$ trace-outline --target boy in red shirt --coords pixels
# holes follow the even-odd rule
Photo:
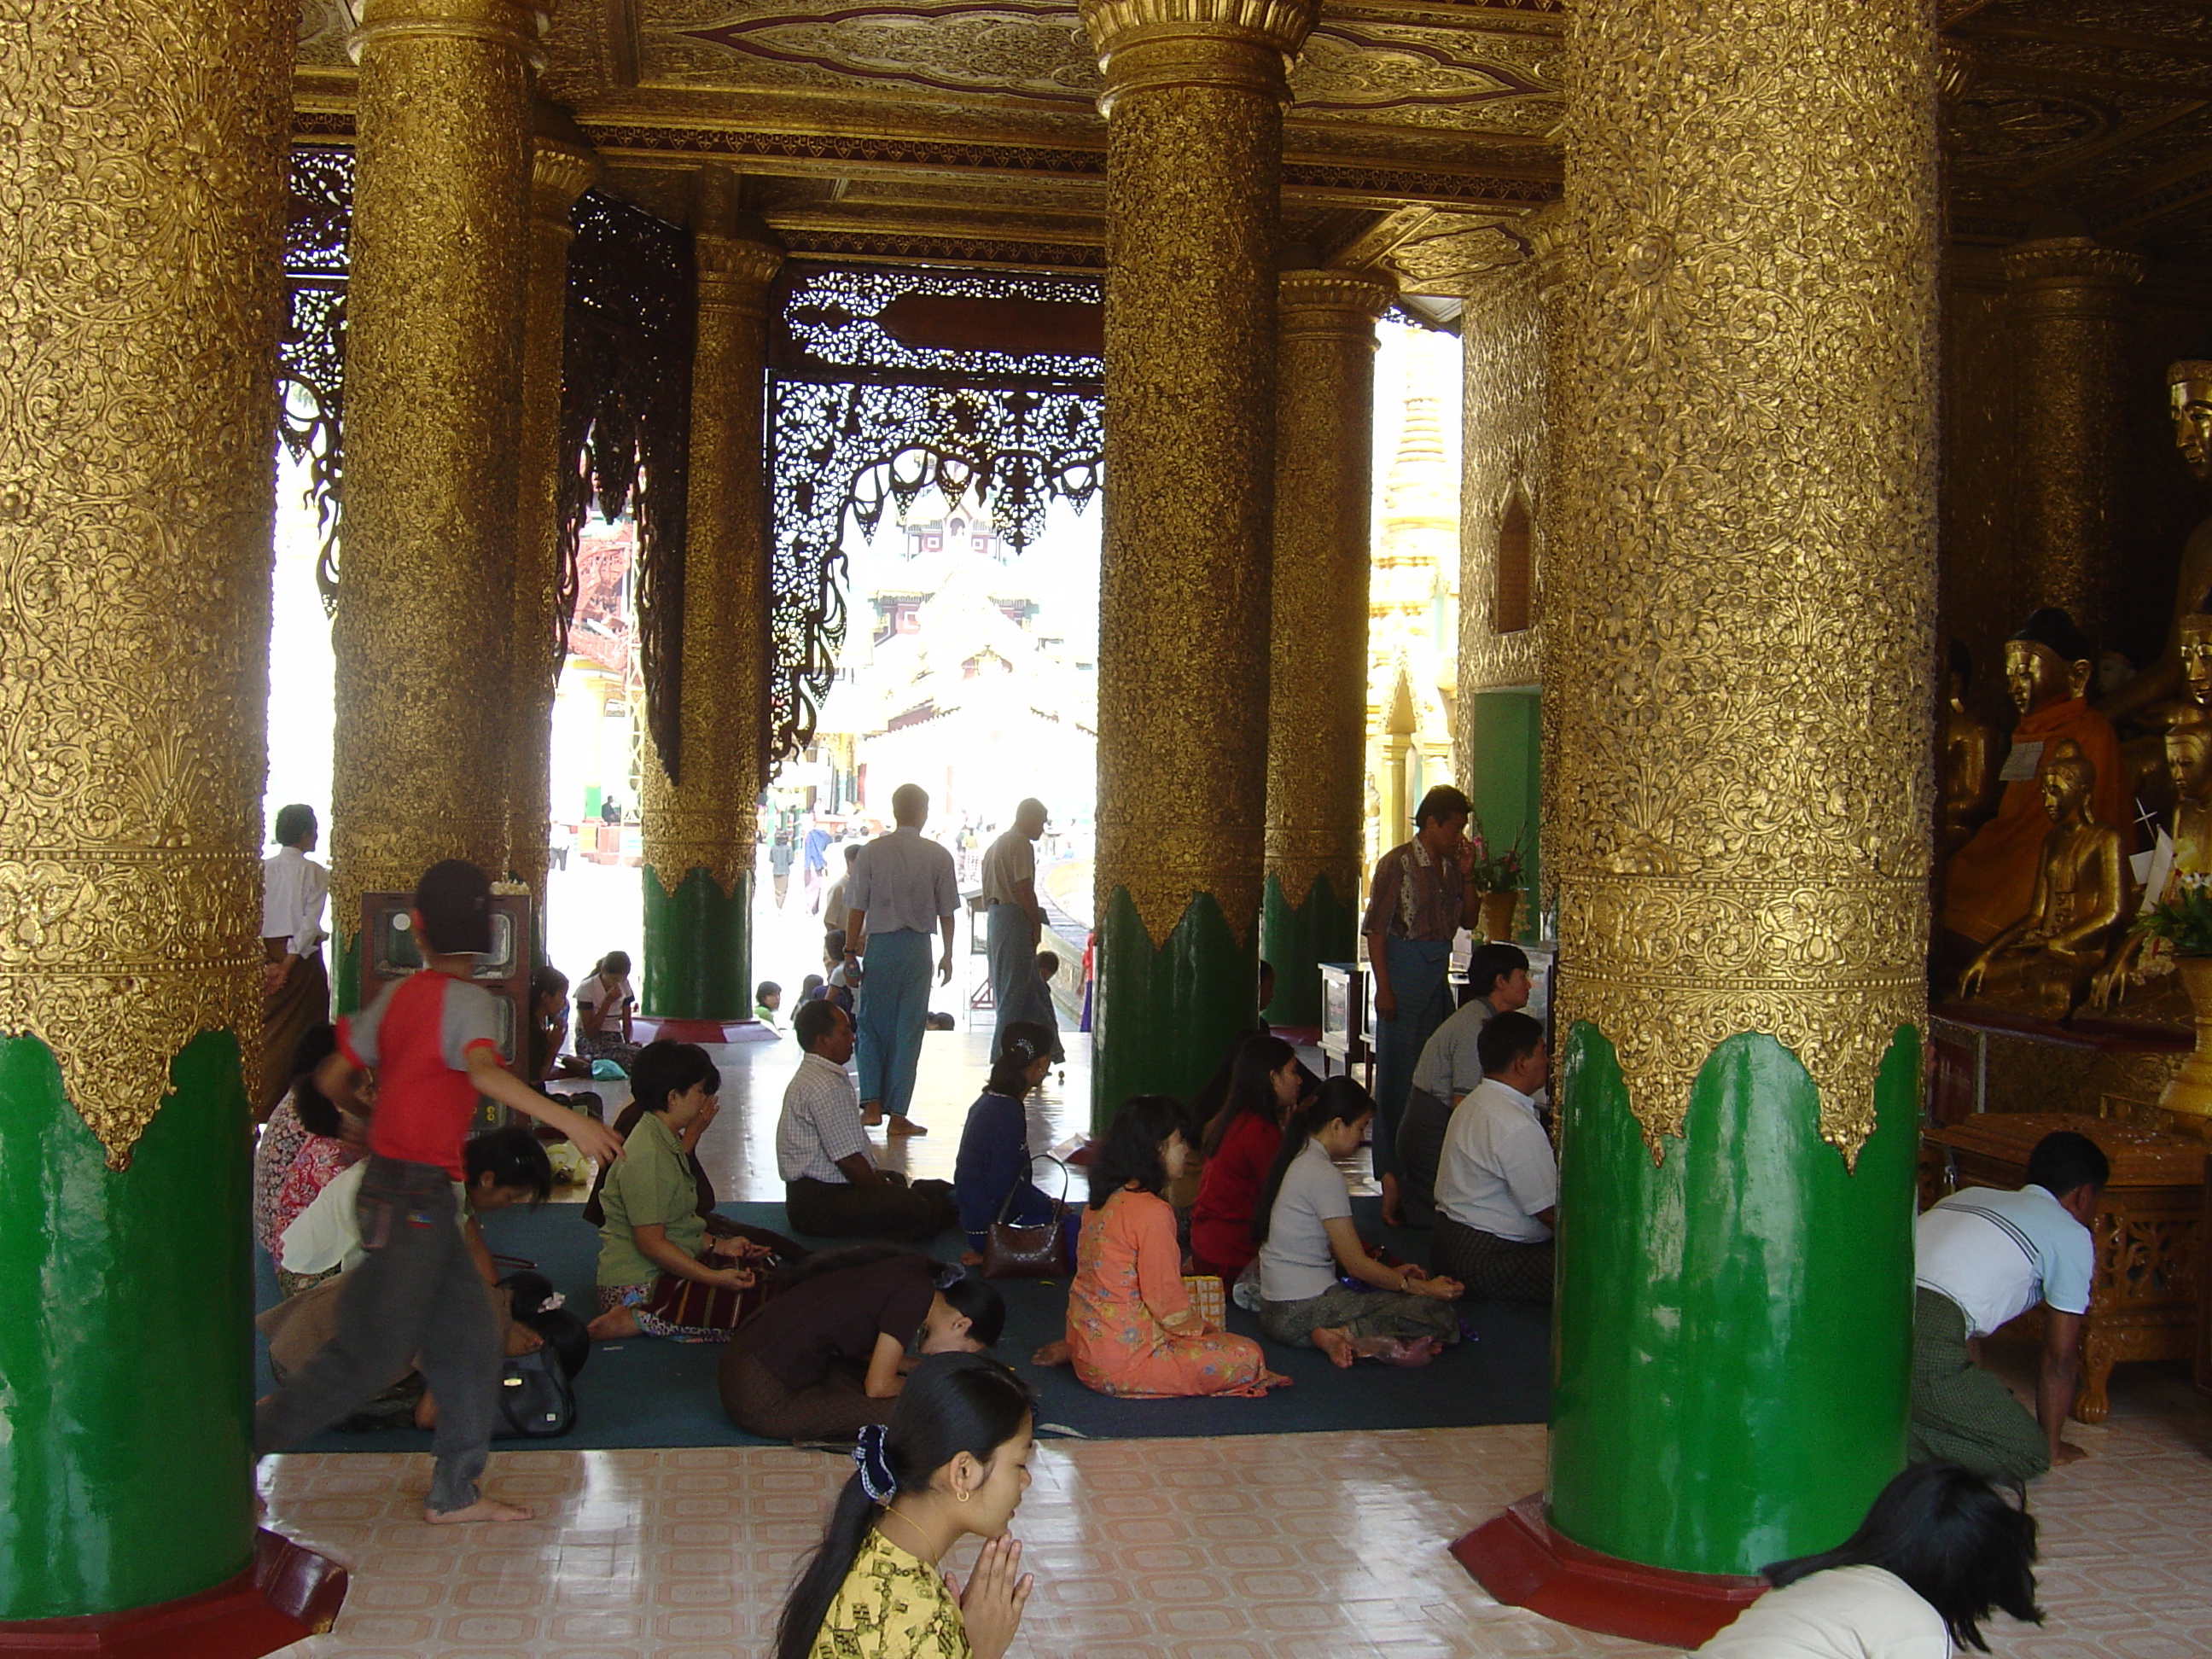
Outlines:
[[[531,1510],[482,1498],[477,1487],[497,1418],[501,1358],[496,1316],[461,1231],[465,1142],[478,1096],[485,1096],[563,1132],[588,1158],[611,1164],[622,1146],[610,1131],[527,1087],[501,1066],[495,1040],[496,1002],[471,976],[475,958],[490,950],[490,882],[475,865],[453,859],[433,866],[420,881],[410,915],[426,968],[387,987],[368,1008],[338,1021],[338,1050],[317,1068],[316,1085],[333,1098],[349,1102],[356,1077],[374,1069],[380,1086],[368,1121],[369,1158],[356,1209],[367,1259],[346,1274],[331,1341],[256,1408],[257,1449],[278,1452],[344,1419],[414,1364],[439,1403],[434,1477],[424,1514],[430,1523],[532,1519]]]

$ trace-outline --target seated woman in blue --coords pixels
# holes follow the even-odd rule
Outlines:
[[[1054,1035],[1036,1023],[1018,1021],[1008,1025],[1003,1046],[981,1094],[969,1109],[957,1155],[953,1192],[971,1252],[967,1265],[976,1265],[988,1230],[1012,1192],[1014,1197],[1005,1218],[1016,1224],[1041,1225],[1051,1220],[1054,1205],[1030,1180],[1031,1156],[1027,1145],[1026,1100],[1051,1067]]]

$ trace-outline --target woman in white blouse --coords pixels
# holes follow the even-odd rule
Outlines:
[[[2040,1624],[2044,1614],[2035,1603],[2036,1522],[1985,1480],[1952,1462],[1911,1464],[1879,1494],[1856,1532],[1836,1550],[1766,1566],[1763,1574],[1774,1587],[1698,1651],[1707,1659],[1947,1659],[1956,1650],[1989,1651],[1979,1626],[1998,1608],[2025,1622]]]
[[[330,1021],[330,986],[320,949],[330,878],[327,868],[307,856],[319,843],[319,824],[313,807],[295,803],[279,809],[272,833],[278,850],[264,862],[264,902],[261,933],[265,954],[262,1069],[255,1105],[257,1122],[266,1119],[289,1088],[289,1058],[306,1030]]]

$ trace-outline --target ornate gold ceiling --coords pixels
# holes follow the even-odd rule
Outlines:
[[[659,212],[682,215],[687,169],[711,158],[742,173],[751,204],[798,253],[1080,269],[1103,260],[1104,127],[1095,108],[1099,72],[1071,0],[555,0],[543,90],[571,110],[610,165],[610,185]],[[1409,294],[1455,297],[1481,271],[1522,256],[1517,222],[1558,195],[1561,0],[1343,0],[1328,5],[1297,70],[1285,131],[1285,232],[1326,259],[1386,267]],[[1968,241],[2007,243],[2068,215],[2108,239],[2175,260],[2212,252],[2212,0],[1942,0],[1947,92],[1943,109],[1953,234]],[[350,131],[346,0],[303,0],[297,103],[303,134]]]

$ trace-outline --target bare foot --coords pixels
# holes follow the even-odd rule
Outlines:
[[[884,1115],[878,1104],[872,1103],[863,1105],[861,1120],[865,1127],[878,1127],[884,1122]]]
[[[1349,1369],[1353,1364],[1356,1357],[1352,1342],[1347,1332],[1340,1328],[1320,1328],[1310,1333],[1311,1344],[1328,1355],[1334,1365],[1340,1369]]]
[[[1048,1343],[1036,1350],[1031,1356],[1031,1363],[1041,1367],[1054,1367],[1069,1363],[1071,1356],[1069,1346],[1065,1340]]]
[[[926,1135],[928,1132],[927,1127],[906,1117],[896,1117],[890,1121],[886,1131],[888,1136],[894,1138],[908,1138]]]
[[[982,1254],[971,1249],[963,1251],[959,1258],[959,1262],[962,1267],[969,1268],[976,1268],[982,1266],[985,1259]]]
[[[534,1519],[534,1511],[528,1506],[505,1504],[481,1497],[476,1503],[459,1510],[438,1511],[425,1508],[424,1520],[432,1525],[453,1525],[477,1522],[525,1522]]]
[[[1294,1379],[1290,1376],[1263,1370],[1258,1379],[1259,1385],[1266,1390],[1294,1386]]]
[[[626,1307],[617,1307],[602,1314],[589,1322],[586,1332],[594,1340],[613,1340],[638,1336],[640,1329],[632,1310]]]
[[[2062,1466],[2092,1455],[2087,1449],[2074,1443],[2062,1439],[2058,1443],[2056,1455],[2052,1460],[2053,1467]]]
[[[440,1413],[434,1396],[426,1390],[417,1400],[413,1412],[413,1419],[416,1428],[427,1430],[435,1428]]]

